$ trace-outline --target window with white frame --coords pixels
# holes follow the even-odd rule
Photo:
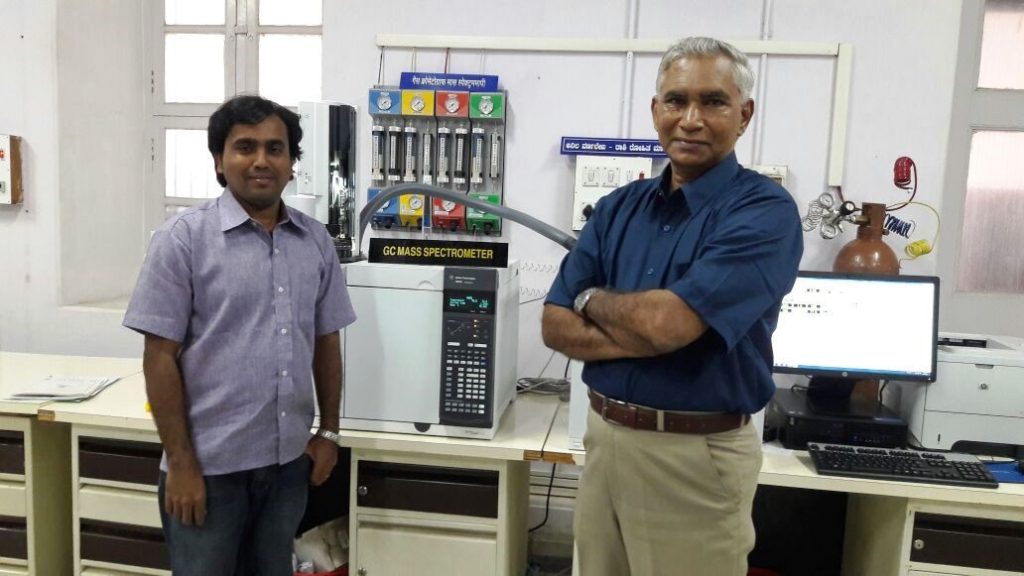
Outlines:
[[[1024,148],[1024,60],[1024,3],[1019,0],[986,0],[980,42],[977,81],[969,103],[970,141],[957,279],[957,289],[964,292],[1024,294],[1024,264],[1019,247],[1024,245],[1024,228],[1018,224],[1024,220],[1024,172],[1021,168],[1021,152]]]
[[[188,206],[219,195],[222,189],[216,180],[212,159],[207,149],[206,128],[208,118],[224,100],[236,94],[255,93],[295,109],[300,101],[321,99],[321,46],[322,0],[164,0],[148,3],[150,78],[150,155],[152,164],[147,186],[152,201],[147,203],[147,228],[153,229],[168,216]]]

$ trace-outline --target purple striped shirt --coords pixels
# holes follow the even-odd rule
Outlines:
[[[315,408],[312,363],[315,337],[338,331],[356,319],[331,240],[323,224],[299,212],[283,207],[283,217],[271,235],[251,219],[227,189],[220,198],[192,208],[168,220],[155,232],[123,323],[126,327],[182,343],[179,366],[184,380],[186,409],[195,450],[204,475],[222,474],[289,462],[302,454],[309,439]]]

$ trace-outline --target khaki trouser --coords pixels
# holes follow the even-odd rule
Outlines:
[[[729,432],[706,435],[696,435],[636,430],[605,421],[590,409],[584,441],[586,462],[581,479],[574,521],[574,529],[581,576],[744,576],[747,571],[747,556],[754,546],[755,536],[751,515],[753,499],[762,458],[761,443],[751,423]]]

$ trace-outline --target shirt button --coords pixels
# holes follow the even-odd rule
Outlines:
[[[666,224],[666,225],[663,226],[663,231],[666,232],[670,232],[671,230],[671,226]]]
[[[647,271],[647,275],[653,275],[654,271],[654,268],[649,268]]]
[[[280,249],[275,248],[274,250],[274,254],[278,254],[280,253]]]
[[[288,332],[287,328],[282,328],[280,331],[281,334],[287,334]]]
[[[286,377],[288,376],[288,371],[286,370],[282,370],[281,372],[281,376]]]
[[[284,411],[281,412],[281,417],[285,417],[286,416],[286,412]]]
[[[285,288],[280,286],[279,285],[278,291],[279,293],[283,293],[285,290]]]

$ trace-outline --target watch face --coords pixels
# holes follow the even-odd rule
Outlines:
[[[450,113],[455,113],[460,109],[460,104],[458,98],[455,94],[449,94],[448,98],[444,105],[446,110]]]
[[[389,110],[392,105],[392,101],[389,94],[385,93],[381,93],[378,98],[377,103],[377,107],[381,110]]]

